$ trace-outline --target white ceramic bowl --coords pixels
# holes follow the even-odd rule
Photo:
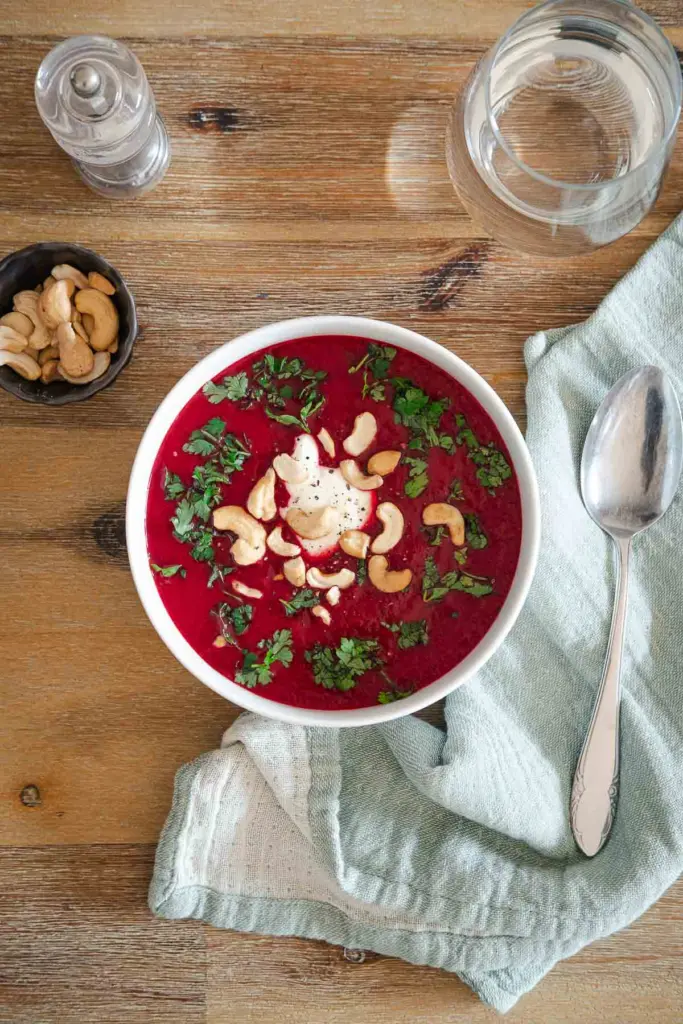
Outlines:
[[[374,724],[410,714],[444,697],[463,683],[488,660],[504,640],[518,616],[528,592],[537,561],[540,532],[540,507],[535,473],[525,441],[509,411],[490,386],[472,368],[440,345],[410,330],[380,321],[346,316],[319,316],[284,321],[259,328],[221,346],[200,362],[179,381],[157,409],[141,441],[132,470],[128,492],[126,524],[128,550],[133,577],[144,608],[164,643],[191,674],[233,703],[267,717],[298,724],[340,727]],[[439,679],[409,697],[390,704],[349,710],[329,711],[305,709],[272,701],[227,679],[201,658],[185,639],[170,618],[159,595],[148,558],[145,525],[148,489],[155,458],[164,438],[179,412],[205,382],[246,356],[299,337],[336,334],[365,337],[417,353],[452,376],[476,397],[495,423],[506,444],[517,475],[522,505],[522,544],[516,573],[505,603],[489,631],[467,657]]]

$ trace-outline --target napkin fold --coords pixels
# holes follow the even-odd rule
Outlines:
[[[453,971],[498,1011],[506,1011],[559,960],[636,919],[683,871],[683,684],[681,678],[681,638],[683,634],[682,507],[679,495],[667,516],[635,542],[623,671],[622,760],[619,805],[611,838],[598,856],[587,860],[574,847],[568,819],[571,779],[591,712],[607,644],[614,583],[611,545],[582,507],[577,481],[581,447],[595,408],[623,372],[649,362],[668,372],[680,397],[683,348],[683,218],[679,218],[583,324],[534,336],[527,342],[529,445],[540,483],[543,520],[541,557],[531,593],[513,633],[480,673],[446,700],[444,731],[413,717],[365,729],[326,730],[284,725],[245,713],[225,734],[221,749],[200,757],[177,773],[172,809],[159,844],[149,902],[154,913],[165,918],[200,918],[219,927],[327,940]]]

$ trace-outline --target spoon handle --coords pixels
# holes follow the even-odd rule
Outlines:
[[[577,845],[588,856],[592,857],[602,848],[610,832],[616,808],[619,776],[619,720],[621,693],[620,680],[622,655],[627,606],[629,563],[631,544],[630,538],[615,538],[618,554],[617,590],[604,669],[591,721],[575,773],[571,796],[570,813],[571,826]]]

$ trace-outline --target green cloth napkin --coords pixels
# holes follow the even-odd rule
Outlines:
[[[658,364],[670,375],[680,397],[683,343],[683,220],[679,218],[584,324],[534,336],[527,342],[529,445],[540,482],[543,522],[542,553],[530,597],[510,637],[477,677],[447,698],[445,732],[413,717],[372,728],[345,730],[305,729],[244,714],[225,735],[221,750],[204,755],[178,772],[173,806],[158,849],[149,905],[162,918],[200,918],[222,928],[319,938],[454,971],[489,1004],[505,1012],[560,959],[635,920],[683,870],[683,684],[680,676],[683,627],[682,508],[679,496],[666,517],[635,542],[623,676],[621,791],[613,834],[601,853],[590,861],[576,851],[567,819],[572,775],[588,723],[607,644],[614,580],[610,543],[584,512],[576,482],[581,448],[592,414],[620,375],[644,363]]]

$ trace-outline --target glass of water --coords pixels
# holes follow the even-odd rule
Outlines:
[[[681,108],[681,73],[675,50],[652,19],[626,0],[548,0],[524,14],[477,65],[450,112],[447,136],[447,159],[451,178],[466,209],[490,234],[508,246],[541,255],[572,256],[615,241],[638,224],[654,203],[672,149]]]

